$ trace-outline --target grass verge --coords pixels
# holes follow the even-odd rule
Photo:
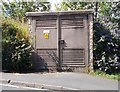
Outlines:
[[[95,71],[91,73],[90,74],[94,76],[98,76],[103,77],[109,79],[116,80],[120,80],[120,73],[108,74],[105,73],[101,71],[96,70],[98,71]]]

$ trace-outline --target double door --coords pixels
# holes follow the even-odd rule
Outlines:
[[[68,67],[80,67],[85,65],[86,63],[87,62],[85,57],[86,55],[85,51],[87,50],[86,48],[88,44],[86,21],[86,17],[82,17],[81,15],[73,15],[69,16],[67,15],[65,16],[45,16],[40,18],[36,18],[36,35],[35,40],[36,38],[35,46],[37,53],[41,60],[46,63],[48,67],[61,67],[59,68]]]

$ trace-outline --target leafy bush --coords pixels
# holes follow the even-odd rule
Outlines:
[[[113,34],[108,30],[100,23],[96,22],[96,24],[95,22],[93,27],[94,31],[94,68],[110,74],[111,73],[119,72],[120,70],[120,40],[118,36],[117,38],[117,36]]]
[[[21,23],[20,22],[16,20],[17,21],[10,19],[4,19],[2,22],[2,31],[3,29],[2,36],[3,34],[2,39],[2,64],[3,69],[8,69],[6,70],[17,72],[21,72],[27,70],[31,68],[32,64],[30,60],[32,47],[29,40],[28,35],[28,28],[27,24]]]

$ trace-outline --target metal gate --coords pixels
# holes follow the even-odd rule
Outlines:
[[[64,70],[69,69],[75,70],[76,69],[86,68],[85,67],[90,65],[90,36],[89,32],[90,28],[90,22],[88,12],[81,13],[80,11],[78,12],[63,12],[45,13],[27,13],[27,16],[29,16],[31,21],[30,20],[29,26],[32,28],[29,30],[32,34],[34,39],[34,44],[35,52],[34,61],[36,62],[35,67],[39,70],[44,69],[48,69],[46,68],[53,70],[60,69]],[[89,12],[89,14],[92,14],[92,12]]]

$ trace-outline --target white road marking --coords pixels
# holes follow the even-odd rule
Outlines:
[[[0,84],[1,86],[5,86],[18,88],[22,88],[35,90],[49,90],[47,89],[42,89],[29,87],[23,87],[11,85],[5,84]]]

